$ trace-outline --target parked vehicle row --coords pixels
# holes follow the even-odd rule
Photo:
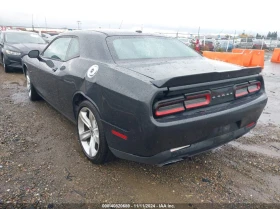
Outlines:
[[[230,51],[234,48],[251,49],[269,49],[271,50],[275,48],[280,47],[280,41],[274,40],[267,40],[251,38],[239,38],[232,40],[233,39],[228,40],[224,39],[225,40],[217,39],[218,40],[212,39],[206,39],[204,45],[204,39],[200,39],[199,42],[200,46],[200,50],[217,51]],[[181,41],[187,45],[193,47],[196,41],[196,40],[188,38],[177,38]]]
[[[267,102],[263,79],[260,67],[248,68],[212,60],[206,59],[177,39],[143,33],[99,30],[93,31],[76,31],[60,34],[42,50],[37,49],[29,51],[28,55],[22,55],[22,61],[23,71],[26,77],[28,94],[30,100],[34,101],[42,98],[76,125],[79,143],[86,157],[95,164],[102,164],[113,156],[143,163],[161,165],[166,165],[217,147],[242,136],[251,130],[256,124]]]

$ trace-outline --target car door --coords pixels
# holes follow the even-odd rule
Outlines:
[[[65,61],[69,45],[71,41],[71,37],[64,37],[62,36],[53,41],[42,53],[41,56],[42,61],[39,62],[39,66],[32,72],[32,76],[36,81],[36,88],[39,92],[44,98],[46,100],[51,104],[57,108],[58,108],[58,89],[57,82],[59,74],[59,70],[63,65]]]
[[[76,91],[83,81],[83,76],[79,76],[81,75],[81,68],[79,60],[80,52],[80,48],[79,39],[76,37],[72,37],[72,39],[67,53],[66,60],[63,65],[58,71],[58,78],[59,104],[59,108],[64,114],[66,116],[71,119],[73,119],[73,111],[72,102],[73,96]]]

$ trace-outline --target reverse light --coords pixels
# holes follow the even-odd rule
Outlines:
[[[201,93],[202,94],[190,95],[191,96],[186,95],[186,99],[184,103],[186,108],[186,109],[190,109],[199,107],[206,106],[209,104],[210,104],[211,100],[211,95],[210,90],[209,92]]]
[[[8,50],[7,49],[5,50],[7,54],[12,55],[18,56],[22,54],[19,52]]]

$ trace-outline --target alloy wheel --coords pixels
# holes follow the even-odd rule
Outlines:
[[[79,139],[81,143],[84,150],[88,156],[92,158],[96,156],[98,152],[99,148],[99,132],[98,125],[96,119],[94,115],[90,109],[86,107],[83,107],[80,111],[78,117],[78,129]]]

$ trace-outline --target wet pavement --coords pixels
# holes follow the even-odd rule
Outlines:
[[[30,102],[27,95],[25,76],[19,72],[5,74],[0,66],[0,194],[0,202],[22,202],[33,203],[37,201],[45,203],[106,203],[110,202],[121,203],[131,203],[135,202],[150,203],[168,202],[173,203],[184,203],[188,202],[197,203],[228,203],[249,202],[280,203],[280,197],[280,64],[274,64],[266,61],[263,72],[267,93],[269,98],[268,103],[256,127],[251,132],[239,139],[209,152],[166,167],[159,167],[141,164],[118,159],[104,165],[94,165],[85,158],[78,144],[75,126],[44,101]]]

